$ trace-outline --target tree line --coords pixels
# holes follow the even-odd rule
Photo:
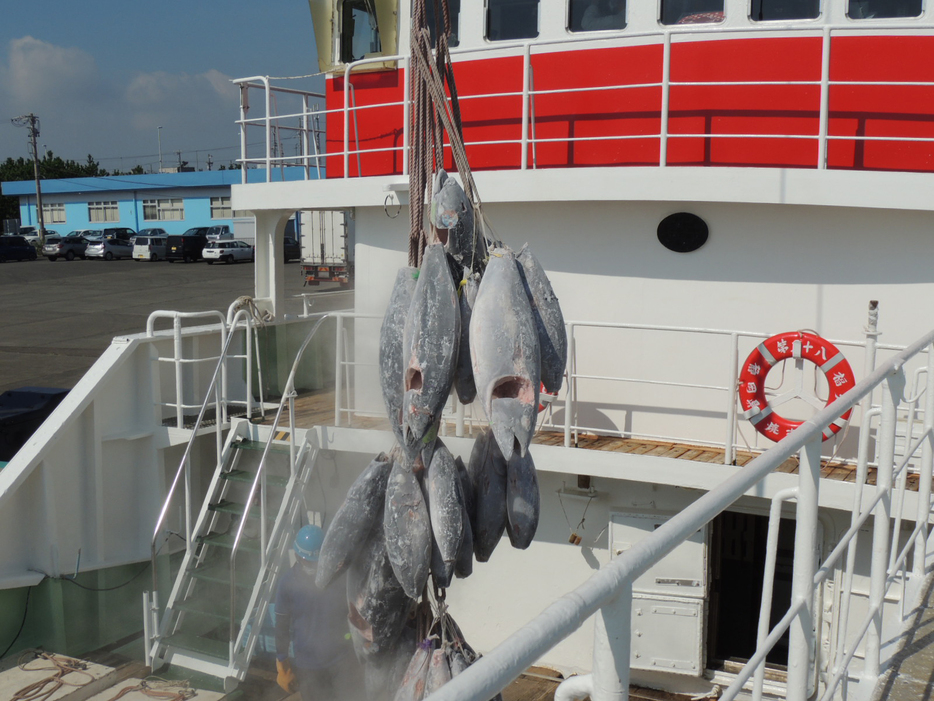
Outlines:
[[[144,169],[138,165],[128,172],[117,171],[111,172],[105,169],[89,154],[85,162],[64,159],[47,150],[39,162],[40,179],[51,179],[136,174],[145,174]],[[0,166],[0,182],[34,180],[33,160],[22,157],[15,159],[8,157]],[[19,204],[18,197],[2,196],[0,200],[0,219],[19,219]]]

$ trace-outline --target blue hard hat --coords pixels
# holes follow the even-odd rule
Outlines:
[[[324,533],[322,529],[315,525],[305,525],[297,532],[294,544],[294,550],[297,556],[304,560],[314,562],[318,561],[320,551],[324,538]]]

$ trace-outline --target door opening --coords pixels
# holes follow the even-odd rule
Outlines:
[[[749,660],[755,651],[767,543],[768,517],[734,512],[723,512],[712,521],[710,565],[710,588],[707,645],[707,667],[713,669],[724,669]],[[780,522],[770,620],[770,628],[780,620],[790,607],[793,563],[795,520],[782,518]],[[787,631],[767,657],[767,664],[781,668],[786,667],[788,658],[788,635]]]

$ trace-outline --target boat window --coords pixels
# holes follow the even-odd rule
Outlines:
[[[539,0],[488,0],[486,39],[493,41],[500,41],[533,38],[538,36]]]
[[[661,0],[660,19],[662,24],[667,25],[702,24],[721,22],[724,18],[724,0]]]
[[[867,19],[884,18],[915,17],[920,16],[922,9],[922,0],[848,0],[847,16],[851,19]]]
[[[750,18],[754,21],[777,21],[803,19],[816,19],[820,13],[820,0],[752,0]]]
[[[575,32],[622,29],[626,27],[626,5],[625,0],[569,0],[569,16],[568,27],[570,31]]]
[[[368,55],[376,54],[381,51],[381,46],[376,13],[373,0],[344,0],[341,13],[341,61],[347,63],[361,59]]]
[[[448,0],[451,26],[451,33],[448,39],[448,45],[452,47],[459,45],[459,28],[460,0]],[[436,41],[437,29],[434,10],[435,2],[432,0],[426,0],[425,4],[427,25],[430,31],[432,48],[436,46]]]

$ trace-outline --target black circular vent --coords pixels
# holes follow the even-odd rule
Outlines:
[[[661,244],[671,251],[684,253],[695,251],[706,243],[708,236],[708,227],[705,221],[696,215],[685,212],[680,212],[668,216],[660,222],[657,228],[657,237]]]

